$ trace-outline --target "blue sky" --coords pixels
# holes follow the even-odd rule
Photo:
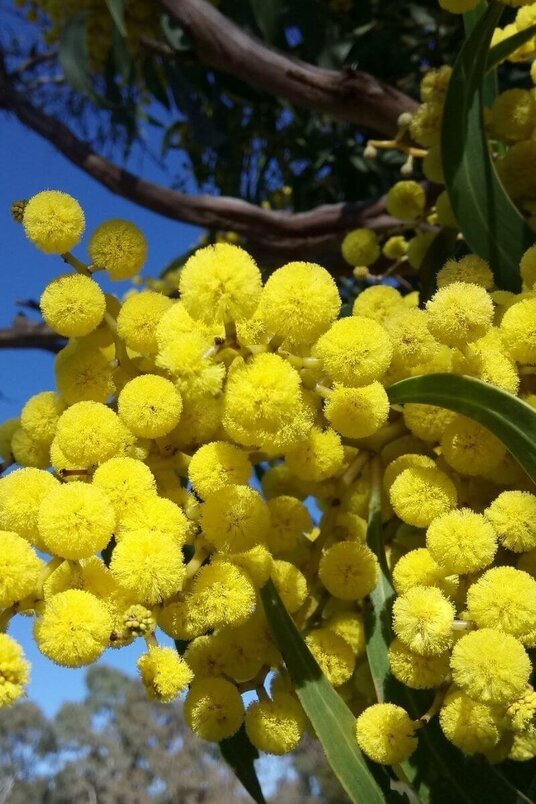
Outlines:
[[[22,227],[13,221],[10,214],[11,203],[17,199],[26,198],[43,189],[60,189],[70,193],[79,200],[86,214],[87,223],[86,238],[74,253],[82,259],[86,259],[87,234],[105,219],[113,217],[129,218],[143,229],[149,242],[149,258],[144,274],[156,276],[169,261],[195,244],[201,232],[195,227],[167,220],[114,195],[69,163],[48,144],[10,117],[2,116],[0,120],[0,150],[4,154],[0,187],[0,288],[0,328],[9,326],[17,311],[16,299],[38,299],[47,283],[66,268],[60,259],[37,251],[26,239]],[[0,349],[0,421],[19,415],[22,406],[30,395],[54,388],[54,356],[39,350],[20,350]],[[49,714],[53,713],[63,701],[79,699],[84,695],[84,670],[69,670],[55,666],[39,654],[31,635],[31,619],[17,616],[12,622],[10,633],[21,642],[34,668],[28,695]],[[119,651],[107,651],[103,661],[130,672],[135,672],[135,660],[143,648],[143,642],[139,640],[133,646]],[[153,181],[165,181],[165,176],[148,160],[142,161],[134,154],[127,166]],[[125,283],[113,283],[113,291],[120,293],[129,286]]]

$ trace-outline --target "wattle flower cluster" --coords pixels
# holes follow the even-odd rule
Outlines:
[[[366,654],[365,620],[369,596],[379,580],[379,559],[366,543],[369,500],[380,469],[388,556],[396,592],[390,662],[393,675],[409,688],[437,690],[435,709],[446,737],[466,752],[523,760],[536,756],[535,694],[530,686],[531,660],[527,651],[536,645],[536,496],[528,478],[491,434],[465,417],[426,405],[390,406],[386,388],[400,378],[440,371],[473,375],[534,403],[536,350],[536,250],[529,250],[523,259],[524,292],[517,296],[494,290],[490,267],[476,256],[448,262],[439,273],[437,294],[420,310],[416,292],[403,296],[392,287],[374,285],[357,296],[351,316],[340,318],[341,300],[335,281],[320,265],[295,261],[275,271],[264,284],[256,262],[240,247],[225,242],[197,250],[180,271],[173,299],[155,290],[132,289],[122,301],[102,290],[95,278],[103,271],[113,280],[134,277],[144,264],[147,248],[143,234],[129,221],[107,220],[89,238],[87,265],[69,253],[83,237],[85,215],[76,200],[60,192],[46,190],[15,208],[30,240],[46,253],[60,254],[74,270],[55,279],[43,290],[41,309],[48,326],[69,340],[56,359],[56,387],[28,399],[19,418],[0,427],[0,451],[6,464],[19,465],[0,479],[0,631],[18,611],[34,616],[35,641],[43,655],[64,666],[79,667],[96,661],[105,651],[143,638],[148,648],[137,664],[149,696],[168,702],[186,689],[185,716],[195,734],[215,742],[235,734],[243,723],[254,746],[276,755],[296,748],[308,724],[265,618],[258,591],[270,578],[323,671],[357,715],[357,741],[373,760],[389,764],[403,761],[417,745],[416,730],[424,725],[393,704],[377,704]],[[9,704],[22,695],[30,670],[19,646],[5,633],[0,634],[0,705]],[[161,631],[176,640],[177,649],[158,644]],[[245,708],[242,696],[253,690],[258,700]]]

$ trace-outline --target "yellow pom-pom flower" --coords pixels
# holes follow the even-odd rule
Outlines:
[[[212,360],[207,354],[213,343],[206,335],[193,331],[182,335],[164,345],[159,351],[156,361],[157,366],[164,369],[171,374],[178,390],[183,394],[190,397],[197,397],[203,394],[218,394],[221,389],[225,374],[225,366]]]
[[[173,306],[173,301],[163,294],[148,290],[129,296],[124,302],[117,317],[117,329],[119,337],[125,342],[126,346],[135,351],[147,355],[157,354],[158,348],[156,333],[157,327],[164,314]]]
[[[270,700],[262,699],[248,707],[245,718],[245,727],[247,735],[254,746],[265,753],[280,755],[286,754],[294,750],[300,742],[305,732],[307,721],[306,717],[301,706],[294,696],[280,691]]]
[[[356,659],[364,655],[366,650],[366,642],[364,621],[362,613],[355,611],[342,611],[330,618],[326,623],[326,627],[342,637],[351,647]]]
[[[536,298],[526,298],[514,304],[507,309],[501,321],[500,327],[505,346],[513,358],[520,363],[536,363],[536,328],[535,324],[536,318]]]
[[[382,252],[387,259],[396,260],[401,258],[406,254],[408,246],[406,239],[401,235],[396,235],[388,238],[382,248]]]
[[[308,593],[307,581],[304,575],[295,565],[290,562],[279,560],[273,562],[271,578],[284,605],[288,612],[292,614],[296,612],[304,603]]]
[[[524,253],[520,262],[520,270],[524,285],[529,289],[533,289],[536,284],[536,246],[530,246]]]
[[[451,574],[434,560],[429,550],[425,548],[418,548],[403,555],[396,564],[393,570],[392,576],[394,588],[400,596],[415,586],[431,586],[439,588],[444,594],[451,595],[455,593],[458,579],[456,575]]]
[[[55,367],[57,388],[63,399],[70,405],[84,400],[105,403],[115,391],[112,369],[110,361],[101,350],[97,350],[90,344],[83,341],[71,341],[67,346],[57,354]]]
[[[381,324],[398,309],[402,307],[403,303],[403,299],[399,292],[393,287],[386,285],[375,285],[360,292],[354,303],[352,314],[362,318],[372,319]]]
[[[40,308],[46,322],[53,330],[66,337],[79,337],[87,335],[94,330],[102,321],[106,307],[105,296],[97,283],[92,279],[86,276],[78,274],[64,274],[53,280],[46,288],[40,299]]]
[[[439,589],[432,587],[415,586],[396,599],[393,605],[393,628],[400,641],[414,652],[424,656],[436,656],[441,654],[449,648],[452,643],[452,629],[455,612],[454,606],[442,593]]]
[[[396,478],[406,469],[414,466],[421,467],[434,468],[436,464],[434,460],[427,455],[410,453],[409,452],[401,455],[393,460],[386,466],[383,477],[383,487],[388,493]]]
[[[229,485],[247,485],[252,469],[247,453],[234,445],[223,441],[218,441],[203,445],[194,453],[188,467],[188,477],[197,493],[203,498],[207,498],[215,492]]]
[[[2,529],[15,532],[28,541],[35,544],[39,539],[37,524],[39,507],[42,500],[51,490],[59,487],[59,482],[51,473],[34,468],[19,469],[0,479],[0,525]]]
[[[349,438],[362,438],[372,435],[380,429],[387,420],[389,412],[389,399],[383,386],[378,380],[358,388],[337,385],[327,397],[324,410],[326,418],[333,428],[342,435]]]
[[[314,630],[306,637],[305,641],[309,649],[318,663],[322,671],[332,685],[336,687],[340,686],[350,679],[355,667],[355,658],[352,648],[344,638],[330,629],[325,627]]]
[[[60,448],[67,458],[82,467],[86,467],[100,464],[121,453],[125,448],[128,442],[128,432],[115,412],[103,404],[91,401],[83,401],[72,405],[63,413],[58,422],[56,436]]]
[[[530,91],[519,88],[512,88],[502,92],[496,97],[491,108],[491,128],[494,135],[503,142],[510,143],[530,139],[533,130],[536,123],[536,104]]]
[[[206,538],[220,550],[231,552],[246,550],[267,539],[269,526],[269,512],[266,504],[258,493],[248,486],[236,485],[230,485],[222,488],[209,496],[202,506],[201,517],[201,525]]]
[[[328,272],[317,264],[305,262],[292,262],[276,270],[269,278],[263,290],[257,315],[263,322],[268,332],[283,337],[289,348],[308,346],[327,330],[339,313],[341,302],[336,284]]]
[[[467,596],[467,609],[469,618],[480,628],[491,628],[511,634],[523,642],[530,641],[536,631],[536,581],[527,573],[512,567],[502,566],[492,568],[486,572],[469,588]]]
[[[410,308],[412,309],[395,310],[392,315],[385,319],[384,325],[392,341],[394,362],[405,368],[411,368],[427,361],[438,349],[438,345],[428,330],[426,313],[422,310]]]
[[[487,261],[476,255],[471,254],[465,256],[458,260],[454,259],[448,259],[437,275],[437,284],[438,288],[442,288],[457,282],[470,283],[477,285],[487,290],[491,289],[494,284],[494,277]]]
[[[43,564],[27,541],[13,532],[0,530],[0,608],[7,608],[37,590],[39,578]]]
[[[43,615],[35,621],[34,634],[39,650],[50,659],[60,665],[68,667],[79,667],[92,663],[97,660],[108,646],[113,626],[108,607],[94,595],[84,590],[71,589],[52,596],[46,602]]]
[[[20,428],[20,420],[17,418],[13,418],[3,422],[0,426],[0,459],[7,463],[11,463],[13,459],[11,448],[11,443],[14,432]]]
[[[49,445],[53,440],[60,415],[65,410],[65,405],[61,398],[53,391],[45,391],[32,396],[26,403],[21,411],[20,423],[21,427],[33,441]]]
[[[105,493],[116,514],[119,519],[149,494],[156,494],[156,485],[154,476],[147,465],[140,461],[129,457],[117,457],[106,461],[98,467],[93,476],[93,485]]]
[[[30,437],[26,431],[19,427],[14,433],[11,442],[11,451],[16,462],[21,466],[43,469],[49,466],[50,462],[50,454],[48,444],[36,441]]]
[[[173,537],[165,534],[141,530],[124,535],[114,550],[110,567],[119,585],[129,594],[133,601],[149,606],[153,606],[167,599],[182,589],[186,571],[183,561],[182,553]]]
[[[506,449],[502,443],[487,430],[476,422],[461,415],[457,415],[445,428],[440,441],[443,456],[446,462],[460,474],[471,475],[479,475],[493,470],[500,464],[505,455]]]
[[[455,418],[457,414],[449,410],[432,405],[416,403],[407,403],[403,408],[404,421],[409,430],[420,439],[429,442],[434,442],[439,441],[447,425]]]
[[[223,678],[217,677],[211,677],[197,680],[192,683],[184,705],[184,713],[186,721],[191,729],[198,737],[211,742],[217,742],[230,737],[238,731],[244,719],[244,706],[240,695],[235,685]]]
[[[467,282],[455,282],[440,289],[427,304],[428,326],[433,336],[442,343],[452,347],[461,347],[484,336],[490,328],[493,320],[493,304],[489,295],[483,287]]]
[[[115,513],[107,496],[98,487],[75,481],[58,487],[45,496],[40,505],[38,519],[39,534],[48,552],[67,559],[76,560],[88,557],[104,549],[110,540],[115,526]]]
[[[154,374],[146,374],[134,378],[127,383],[120,392],[118,399],[118,413],[120,418],[129,430],[135,435],[142,438],[156,438],[164,436],[171,432],[179,422],[182,409],[182,400],[178,391],[169,380]]]
[[[351,231],[344,237],[341,247],[342,255],[345,261],[353,267],[360,266],[369,266],[375,262],[380,257],[380,248],[376,234],[371,230],[362,228]]]
[[[398,181],[388,192],[386,202],[386,208],[388,213],[399,220],[405,221],[414,220],[418,218],[423,214],[426,202],[425,193],[423,187],[418,183],[409,179],[408,181]]]
[[[457,493],[454,484],[446,474],[437,468],[419,467],[414,466],[402,471],[392,484],[389,495],[391,503],[395,512],[405,523],[420,528],[426,527],[439,515],[445,513],[455,506],[457,501]]]
[[[356,542],[345,541],[336,544],[328,548],[322,556],[318,571],[320,579],[327,590],[335,597],[345,600],[359,600],[365,597],[375,588],[379,574],[378,562],[375,555],[366,545]]]
[[[500,541],[507,549],[517,553],[529,551],[536,548],[536,496],[529,491],[503,491],[485,511],[485,515],[495,530]]]
[[[144,234],[136,225],[129,221],[120,219],[111,219],[103,223],[93,232],[88,247],[88,252],[94,269],[100,270],[105,269],[113,282],[131,278],[139,272],[147,260],[147,244]]]
[[[494,529],[484,516],[466,508],[455,510],[447,512],[433,520],[429,525],[426,536],[426,545],[433,559],[448,573],[465,574],[472,573],[485,568],[493,561],[497,548],[497,536]]]
[[[147,653],[141,656],[138,660],[137,665],[141,675],[141,679],[150,699],[156,700],[165,703],[170,703],[192,680],[193,674],[187,663],[180,657],[175,649],[166,647],[150,647]]]
[[[442,730],[446,737],[458,748],[468,754],[482,753],[491,749],[497,744],[502,732],[503,720],[499,709],[471,699],[466,693],[459,689],[453,689],[448,694],[440,711],[439,721]]]
[[[139,498],[123,512],[119,519],[115,535],[118,542],[130,534],[150,533],[156,538],[160,536],[171,538],[179,549],[183,546],[188,536],[190,524],[182,509],[172,500],[158,496],[151,492]]]
[[[23,695],[30,678],[30,664],[25,658],[22,647],[12,638],[4,633],[0,633],[0,708],[11,705]]]
[[[271,450],[287,450],[304,439],[311,428],[312,424],[310,413],[304,405],[300,377],[297,371],[279,356],[272,354],[261,354],[254,358],[244,366],[233,371],[228,378],[225,394],[223,424],[230,437],[240,444],[248,446],[257,446]]]
[[[367,756],[375,762],[386,765],[395,765],[407,759],[417,749],[417,739],[415,735],[416,725],[410,718],[405,710],[397,705],[386,703],[379,703],[369,707],[359,715],[356,725],[356,738],[360,748]]]
[[[268,534],[268,545],[274,553],[291,550],[299,544],[304,534],[312,531],[313,523],[310,515],[305,505],[299,500],[291,496],[281,495],[268,501],[268,506],[270,518],[270,528]]]
[[[454,647],[451,658],[451,668],[454,682],[473,700],[489,704],[508,705],[521,696],[526,688],[531,671],[530,659],[522,644],[514,636],[489,628],[485,628],[468,633],[461,637]]]
[[[389,648],[388,655],[391,671],[395,678],[408,687],[415,689],[430,689],[441,686],[450,672],[449,662],[450,654],[448,650],[436,655],[422,655],[413,651],[399,639],[394,639]]]
[[[313,427],[306,439],[292,449],[288,450],[285,455],[286,463],[291,472],[301,479],[307,481],[319,482],[334,476],[342,467],[344,460],[344,451],[339,434],[330,428],[323,430],[317,427]]]
[[[83,211],[77,200],[63,192],[50,190],[41,192],[33,196],[25,206],[22,221],[27,237],[38,248],[48,254],[62,254],[71,250],[80,242],[85,226],[85,219]]]
[[[248,620],[255,608],[255,588],[245,572],[227,561],[218,561],[206,566],[203,566],[196,576],[193,587],[193,595],[198,600],[208,624],[212,628],[227,626],[237,626]]]
[[[355,387],[367,385],[381,378],[388,368],[392,357],[392,346],[388,335],[384,328],[373,320],[354,315],[337,321],[331,327],[315,344],[312,354],[321,359],[324,369],[334,381],[350,387]]]
[[[260,272],[253,258],[238,246],[226,243],[219,243],[198,250],[189,258],[180,273],[179,288],[183,305],[192,317],[208,324],[216,322],[234,321],[250,317],[255,311],[261,295],[261,277]]]

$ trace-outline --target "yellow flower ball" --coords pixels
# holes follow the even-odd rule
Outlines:
[[[313,427],[306,439],[291,449],[287,451],[285,456],[286,464],[292,473],[302,480],[308,481],[319,482],[334,476],[341,470],[344,460],[344,451],[339,433],[330,428],[323,430],[318,427]]]
[[[448,650],[436,655],[421,655],[411,650],[399,639],[395,639],[389,647],[388,656],[391,671],[395,678],[410,689],[431,689],[442,685],[450,672],[449,660],[451,655]]]
[[[533,130],[536,123],[536,104],[530,91],[519,88],[513,88],[501,92],[495,99],[491,108],[491,128],[493,135],[504,142],[509,143],[530,139]]]
[[[318,340],[313,349],[313,355],[321,359],[324,369],[333,381],[352,387],[357,387],[367,385],[381,378],[388,368],[392,357],[392,348],[390,340],[384,328],[373,320],[354,315],[336,321],[326,333]]]
[[[0,708],[11,705],[23,695],[30,678],[30,664],[25,658],[22,647],[12,638],[4,633],[0,633],[0,677],[2,681],[0,685]]]
[[[505,491],[498,496],[485,511],[485,515],[495,530],[502,545],[515,553],[525,552],[536,548],[536,495],[526,491]]]
[[[261,295],[261,274],[253,258],[245,251],[238,246],[226,243],[219,243],[198,250],[189,258],[180,273],[179,288],[182,302],[188,313],[195,319],[206,323],[234,321],[250,317],[255,311]]]
[[[153,606],[162,602],[182,589],[186,571],[184,566],[182,552],[173,538],[169,535],[140,530],[125,535],[114,549],[110,566],[113,574],[119,584],[129,595],[133,601],[149,606]]]
[[[455,613],[454,606],[442,593],[439,589],[432,587],[415,586],[396,599],[393,605],[393,628],[400,641],[413,651],[423,656],[436,656],[441,654],[449,648],[452,643],[452,629]]]
[[[34,634],[39,650],[50,659],[60,665],[68,667],[80,667],[95,662],[102,654],[108,645],[113,627],[111,616],[105,603],[92,594],[83,590],[71,589],[52,596],[46,602],[43,615],[35,621]]]
[[[350,646],[356,659],[364,655],[366,651],[366,641],[364,620],[362,613],[355,611],[343,611],[334,615],[326,622],[325,627],[342,637]]]
[[[307,719],[300,704],[293,695],[283,692],[274,695],[273,700],[261,699],[248,707],[245,718],[245,727],[248,738],[256,748],[268,754],[279,755],[290,753],[298,746],[306,730]]]
[[[339,687],[351,678],[355,667],[355,657],[351,647],[344,638],[330,629],[324,627],[312,631],[305,639],[306,644],[329,682],[335,687]]]
[[[393,347],[393,360],[405,368],[410,368],[425,362],[437,352],[438,344],[431,335],[428,329],[426,313],[422,310],[412,308],[396,310],[384,320],[384,325],[391,339]]]
[[[94,330],[102,321],[106,307],[105,296],[97,283],[92,279],[86,276],[78,274],[64,274],[53,280],[45,289],[40,300],[40,308],[46,322],[53,330],[66,337],[79,337],[87,335]]]
[[[406,181],[400,181],[393,185],[387,193],[386,206],[387,212],[394,217],[403,221],[415,220],[423,214],[426,202],[425,192],[421,184],[411,180]]]
[[[183,600],[160,607],[157,613],[158,625],[164,632],[174,639],[183,640],[191,640],[207,632],[210,628],[204,611],[200,608],[198,600],[191,595],[185,594]]]
[[[469,619],[475,622],[479,628],[491,628],[511,634],[524,643],[530,643],[536,628],[536,581],[527,573],[512,567],[502,566],[492,568],[486,572],[474,583],[469,588],[467,595],[467,608]]]
[[[129,381],[123,388],[118,397],[118,415],[127,428],[135,435],[142,438],[156,438],[164,436],[171,432],[179,422],[182,409],[182,399],[176,388],[169,380],[154,374],[144,374]]]
[[[15,533],[10,531],[0,530],[0,608],[7,608],[36,591],[43,564],[27,541]]]
[[[211,677],[194,681],[186,698],[184,706],[184,715],[187,723],[193,732],[202,739],[212,742],[217,742],[230,737],[238,731],[244,719],[244,706],[240,695],[235,685],[223,678],[217,677]]]
[[[324,333],[338,316],[341,302],[336,283],[327,271],[316,263],[300,262],[292,262],[278,269],[270,276],[263,289],[257,314],[269,333],[283,337],[289,348],[308,346]]]
[[[128,507],[123,512],[118,521],[115,535],[117,541],[121,541],[124,537],[132,534],[149,533],[156,538],[160,537],[171,538],[179,549],[183,546],[187,539],[190,528],[190,522],[180,507],[170,499],[158,496],[151,492],[147,494],[141,495]]]
[[[33,440],[24,429],[18,428],[14,433],[11,442],[11,451],[15,461],[19,466],[46,469],[50,464],[50,453],[48,444]]]
[[[103,404],[91,401],[82,401],[72,405],[63,413],[58,422],[56,436],[59,447],[68,459],[82,467],[86,467],[102,463],[122,453],[128,442],[128,432],[115,412]]]
[[[525,732],[519,734],[515,734],[513,740],[511,748],[508,755],[509,759],[520,762],[526,762],[532,760],[536,755],[536,730],[530,729]]]
[[[483,753],[491,749],[497,744],[502,733],[502,720],[500,711],[497,707],[489,706],[483,703],[474,701],[460,689],[452,689],[446,697],[440,711],[439,720],[441,728],[445,736],[458,748],[468,754]]]
[[[224,642],[221,638],[221,630],[208,636],[200,636],[192,640],[185,651],[184,658],[197,680],[208,677],[223,675],[225,663],[225,647]]]
[[[51,473],[34,468],[19,469],[0,479],[0,528],[14,532],[33,544],[40,542],[37,525],[39,506],[44,497],[52,490],[60,486],[59,482]]]
[[[193,331],[189,333],[181,335],[161,348],[156,359],[157,366],[164,369],[171,374],[177,388],[185,396],[194,397],[206,394],[214,395],[220,393],[225,375],[225,364],[217,362],[206,356],[214,342],[205,335],[198,332]]]
[[[88,557],[104,549],[111,539],[116,519],[111,503],[103,491],[96,487],[82,482],[72,482],[60,486],[50,491],[43,499],[39,509],[38,522],[39,534],[48,552],[67,559],[76,560]]]
[[[402,595],[415,586],[430,586],[437,587],[445,594],[451,596],[455,594],[458,580],[457,576],[449,573],[434,560],[428,549],[424,548],[418,548],[408,552],[397,561],[392,573],[393,586],[398,594]]]
[[[410,132],[413,139],[420,144],[426,146],[437,146],[439,143],[443,112],[443,104],[436,101],[430,101],[420,105],[412,117],[410,125]],[[464,0],[453,0],[453,2],[464,2]],[[426,232],[425,235],[434,234]]]
[[[345,261],[353,267],[358,266],[369,266],[375,262],[380,257],[380,248],[377,236],[374,231],[367,229],[360,228],[350,232],[344,237],[341,247],[342,255]]]
[[[402,471],[394,481],[389,492],[390,501],[396,514],[405,523],[420,528],[426,527],[439,515],[445,513],[456,505],[457,499],[457,494],[455,486],[446,474],[437,468],[419,467],[414,466]]]
[[[432,405],[416,403],[409,403],[404,406],[403,410],[404,422],[409,430],[416,436],[424,441],[431,442],[435,442],[439,441],[446,427],[452,420],[456,418],[457,414],[452,411]]]
[[[520,270],[524,285],[529,289],[533,289],[536,284],[536,246],[530,246],[524,253],[520,262]]]
[[[504,343],[511,356],[520,363],[536,363],[536,298],[527,298],[510,306],[506,311],[501,321],[500,327]]]
[[[489,295],[484,288],[470,282],[455,282],[439,289],[427,304],[426,308],[428,315],[428,326],[433,336],[442,343],[452,347],[461,347],[484,336],[491,327],[493,319],[493,304]]]
[[[22,221],[27,236],[36,247],[48,254],[62,254],[71,250],[80,242],[85,226],[85,220],[83,211],[77,200],[65,193],[58,191],[51,190],[41,192],[33,196],[25,206]]]
[[[326,418],[333,428],[343,436],[350,438],[361,438],[373,435],[384,425],[388,418],[390,406],[386,391],[380,382],[376,381],[362,387],[356,388],[337,385],[335,387],[326,399],[324,411]]]
[[[229,442],[219,441],[205,444],[195,452],[188,466],[188,477],[194,488],[201,498],[206,498],[215,492],[229,485],[246,485],[253,470],[247,453]]]
[[[367,756],[375,762],[386,765],[395,765],[409,758],[417,747],[417,739],[415,735],[416,725],[410,718],[405,710],[397,705],[386,703],[379,703],[369,707],[359,715],[356,725],[356,738],[360,748]]]
[[[271,554],[267,548],[263,545],[257,545],[249,550],[236,553],[222,554],[226,556],[231,563],[244,570],[256,588],[261,588],[267,581],[270,578],[273,567],[273,559]]]
[[[444,176],[442,163],[441,152],[439,145],[434,145],[429,148],[423,160],[422,165],[424,176],[431,182],[442,184],[444,183]]]
[[[173,301],[163,294],[148,290],[128,296],[124,302],[117,317],[117,329],[119,337],[123,340],[128,348],[145,355],[157,354],[158,346],[156,335],[157,327],[163,316],[173,305]]]
[[[54,437],[58,420],[65,407],[64,402],[54,391],[37,393],[28,400],[21,411],[20,425],[32,441],[50,445]]]
[[[3,422],[0,426],[0,459],[7,463],[11,463],[13,461],[13,457],[11,449],[11,443],[14,432],[20,428],[20,420],[17,418],[13,418]]]
[[[403,235],[399,235],[389,237],[382,247],[382,252],[387,259],[396,260],[401,258],[406,254],[408,246],[407,241]]]
[[[447,573],[469,574],[485,568],[493,561],[497,548],[497,533],[484,516],[466,508],[462,508],[447,512],[431,521],[426,534],[426,545],[432,557]]]
[[[324,552],[320,561],[318,573],[321,581],[330,594],[337,598],[345,600],[360,600],[372,592],[376,585],[379,575],[379,568],[376,556],[366,545],[355,542],[344,541],[331,546]]]
[[[272,567],[271,578],[282,601],[284,606],[290,614],[295,613],[304,603],[308,593],[307,580],[301,571],[293,564],[289,562],[281,560],[275,560]]]
[[[286,450],[303,440],[313,425],[310,413],[304,404],[300,377],[297,371],[280,357],[274,354],[262,354],[255,357],[243,366],[233,371],[228,377],[225,393],[223,423],[225,430],[233,440],[240,444],[275,450]]]
[[[477,285],[487,290],[491,289],[494,284],[494,278],[488,262],[477,255],[471,254],[463,257],[458,260],[454,258],[447,260],[437,275],[437,284],[438,288],[442,288],[457,282],[470,283]]]
[[[399,292],[393,287],[386,285],[376,285],[367,288],[359,293],[354,303],[352,314],[361,318],[372,319],[382,325],[385,319],[403,306],[403,299]]]
[[[484,474],[496,468],[504,458],[506,451],[505,446],[487,430],[476,422],[461,415],[457,415],[447,426],[442,434],[440,443],[443,457],[451,467],[461,474],[474,476]]]
[[[257,492],[248,486],[236,485],[230,485],[221,488],[207,498],[202,507],[200,524],[206,537],[218,549],[228,552],[246,550],[267,540],[269,525],[269,512],[265,502]]]
[[[476,701],[489,704],[508,705],[521,696],[526,688],[531,672],[531,664],[530,659],[522,644],[514,636],[489,628],[484,628],[466,634],[460,638],[454,647],[451,658],[451,669],[454,682],[471,698]]]
[[[147,242],[143,233],[136,225],[129,221],[120,219],[111,219],[103,223],[93,232],[88,247],[88,252],[94,269],[106,270],[111,280],[118,281],[131,278],[139,272],[147,260]]]
[[[66,403],[70,405],[80,401],[89,400],[102,403],[106,402],[115,391],[112,367],[110,361],[102,351],[96,349],[90,344],[83,341],[72,341],[58,353],[55,364],[56,382],[59,393]]]
[[[452,68],[446,64],[437,69],[428,69],[421,80],[420,89],[420,96],[423,102],[434,101],[441,102],[445,99],[452,72]]]
[[[156,486],[155,479],[148,466],[141,461],[128,457],[117,457],[104,462],[98,467],[93,476],[93,485],[104,492],[119,519],[144,498],[148,495],[156,494]]]
[[[209,628],[242,625],[254,612],[256,599],[254,586],[244,571],[227,561],[218,561],[202,567],[195,577],[193,588],[193,595],[202,609]]]
[[[313,524],[309,511],[301,501],[291,496],[282,495],[273,498],[267,502],[270,519],[270,527],[268,533],[268,545],[274,553],[291,550],[298,546],[306,534],[312,530]]]
[[[142,682],[148,694],[149,698],[164,703],[169,703],[193,680],[193,674],[187,663],[180,657],[174,648],[162,647],[150,647],[147,653],[141,656],[138,660],[137,665],[140,672]]]
[[[436,233],[432,231],[427,231],[425,232],[421,232],[413,237],[408,243],[407,258],[409,263],[415,270],[419,270],[426,255],[431,247],[436,235]]]

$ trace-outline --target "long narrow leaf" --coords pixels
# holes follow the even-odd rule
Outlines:
[[[126,37],[127,33],[125,25],[124,9],[123,0],[105,0],[106,5],[115,24],[122,37]]]
[[[475,26],[461,50],[453,70],[445,103],[441,141],[445,181],[452,209],[465,239],[473,251],[489,261],[499,287],[516,292],[521,288],[519,265],[521,255],[534,241],[534,235],[506,193],[498,177],[491,159],[484,128],[480,93],[486,66],[489,43],[503,8],[502,4],[494,2]]]
[[[536,410],[526,403],[510,394],[493,386],[474,378],[452,374],[433,374],[405,379],[386,389],[391,403],[419,403],[435,405],[455,411],[475,420],[499,438],[531,478],[536,482]]]
[[[346,705],[327,680],[302,638],[294,623],[284,607],[272,582],[268,582],[260,591],[267,619],[303,707],[322,745],[329,763],[352,802],[356,804],[385,804],[384,795],[367,766],[358,746],[355,736],[355,718]]]
[[[254,765],[255,760],[259,757],[258,752],[247,737],[244,726],[233,736],[224,740],[219,743],[221,754],[238,779],[257,804],[266,804]]]

